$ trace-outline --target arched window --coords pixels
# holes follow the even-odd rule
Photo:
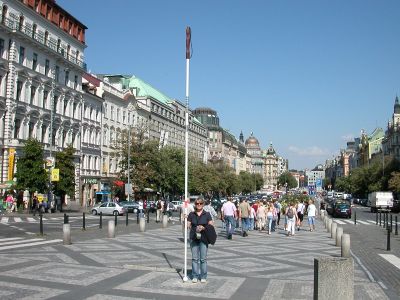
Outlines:
[[[35,39],[36,39],[36,37],[37,25],[35,24],[33,24],[32,31],[32,38]]]
[[[8,11],[8,7],[5,5],[4,4],[2,8],[1,23],[4,24],[5,24],[5,20],[7,16]]]
[[[48,31],[45,31],[44,42],[45,45],[48,45],[49,33]]]
[[[21,31],[23,30],[24,24],[24,17],[22,14],[19,18],[18,30]]]

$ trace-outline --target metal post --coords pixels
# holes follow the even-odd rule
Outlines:
[[[390,231],[388,227],[387,232],[387,251],[391,251],[390,242]]]
[[[43,226],[42,213],[40,213],[40,235],[43,236]]]
[[[376,212],[376,225],[378,225],[378,212]]]
[[[115,226],[116,228],[117,224],[117,213],[115,216],[115,222],[114,220]]]
[[[397,216],[395,216],[395,235],[398,235],[398,227]]]
[[[393,225],[392,214],[390,214],[390,231],[393,232]]]
[[[139,209],[137,212],[137,224],[139,224]]]
[[[386,213],[383,213],[383,228],[386,228]]]
[[[86,230],[85,226],[86,228],[85,223],[85,212],[83,212],[83,218],[82,223],[83,221],[82,226],[82,230]]]
[[[148,209],[147,212],[147,223],[149,223],[149,219],[150,209]]]
[[[381,226],[381,220],[382,220],[381,216],[381,212],[379,212],[379,226]]]
[[[128,211],[126,211],[126,226],[128,226]]]
[[[100,216],[99,229],[102,229],[102,212],[100,212]]]
[[[356,209],[355,211],[354,209],[354,225],[358,224],[357,223]]]
[[[68,222],[66,213],[64,213],[64,224],[67,224]]]
[[[389,228],[389,215],[387,211],[386,214],[386,228]]]

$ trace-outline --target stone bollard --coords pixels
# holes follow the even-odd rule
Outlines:
[[[167,228],[168,222],[168,217],[167,215],[163,215],[162,218],[162,228]]]
[[[329,219],[327,225],[327,232],[330,233],[331,232],[332,220],[333,219]]]
[[[71,230],[69,222],[68,224],[63,224],[63,244],[66,245],[70,245],[71,243]]]
[[[336,237],[337,224],[336,222],[332,222],[331,227],[331,238],[335,239]]]
[[[341,241],[343,233],[343,228],[341,227],[337,227],[336,234],[336,246],[341,247]]]
[[[145,232],[146,220],[144,217],[140,217],[142,218],[139,218],[139,226],[140,232]]]
[[[314,259],[314,300],[332,300],[336,299],[347,300],[354,300],[354,267],[352,258],[321,257]]]
[[[108,238],[115,238],[115,221],[113,220],[109,220],[108,223]]]
[[[350,250],[350,235],[348,234],[344,234],[342,235],[341,244],[341,257],[349,258],[351,257]]]

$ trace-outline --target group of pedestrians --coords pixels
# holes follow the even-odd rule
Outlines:
[[[294,236],[296,228],[298,232],[301,229],[305,212],[307,212],[309,227],[309,231],[315,231],[315,226],[316,208],[313,199],[309,200],[307,204],[302,201],[296,203],[291,201],[286,208],[282,210],[282,205],[278,200],[268,201],[257,201],[251,206],[244,197],[237,206],[233,203],[232,198],[228,198],[228,201],[224,203],[221,209],[221,219],[226,230],[228,240],[232,238],[235,229],[239,227],[239,223],[241,223],[241,235],[244,237],[248,236],[248,232],[254,230],[267,231],[268,236],[277,229],[280,224],[282,213],[284,217],[284,226],[283,228],[288,236]]]

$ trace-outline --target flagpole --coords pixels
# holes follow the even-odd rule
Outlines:
[[[185,229],[184,234],[184,273],[183,282],[188,281],[187,272],[187,250],[188,230],[187,226],[188,204],[188,172],[188,153],[189,131],[188,133],[189,125],[189,75],[190,55],[191,33],[190,27],[187,27],[186,30],[186,94],[185,92],[186,100],[185,125],[185,194],[184,217],[185,215],[184,222]]]

